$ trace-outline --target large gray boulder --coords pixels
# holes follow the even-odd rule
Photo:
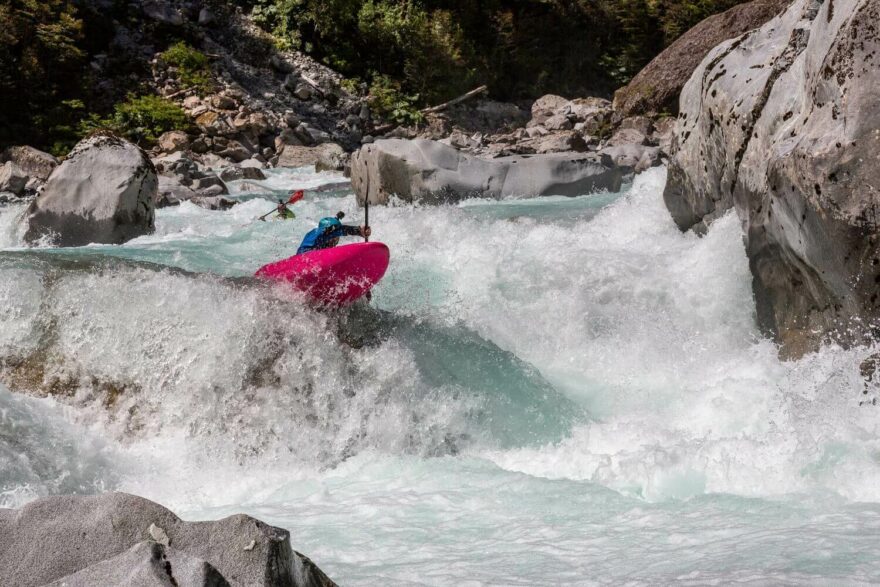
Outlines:
[[[707,56],[683,90],[664,200],[680,229],[700,229],[734,206],[745,230],[759,323],[782,344],[782,354],[793,357],[817,348],[829,335],[847,344],[874,330],[880,316],[880,249],[877,208],[880,203],[880,78],[880,0],[798,0],[785,12],[756,31],[719,46]]]
[[[353,155],[351,165],[352,184],[360,203],[385,204],[392,195],[409,202],[436,202],[455,201],[470,197],[502,198],[510,196],[579,195],[602,190],[618,191],[622,183],[623,171],[599,155],[586,153],[565,153],[529,156],[514,156],[486,159],[467,155],[448,145],[424,139],[385,139],[366,145]]]
[[[335,585],[309,559],[291,550],[288,532],[265,524],[246,515],[235,515],[218,521],[184,522],[164,507],[143,498],[123,493],[107,493],[96,496],[62,496],[39,499],[18,510],[0,509],[0,584],[21,587],[56,585],[226,585],[245,587],[329,587]],[[162,572],[169,570],[165,563],[170,563],[170,573],[174,580],[166,582]]]
[[[44,189],[28,210],[28,229],[24,237],[31,243],[45,238],[60,246],[79,246],[91,243],[119,244],[154,231],[154,203],[158,184],[156,171],[146,154],[134,144],[114,136],[95,135],[80,142],[71,152],[66,160],[53,171]]]

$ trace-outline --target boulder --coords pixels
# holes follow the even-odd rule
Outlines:
[[[386,204],[393,195],[405,201],[430,203],[461,200],[470,197],[502,198],[510,196],[579,195],[606,189],[616,191],[620,188],[623,175],[621,170],[606,163],[598,155],[573,153],[502,157],[490,160],[467,155],[447,145],[424,139],[385,139],[366,145],[353,155],[351,165],[352,184],[359,202],[368,201],[373,204]]]
[[[647,140],[646,136],[637,130],[632,128],[620,128],[606,143],[607,146],[636,145],[647,145]]]
[[[218,195],[199,195],[190,200],[193,204],[209,210],[218,211],[223,211],[228,210],[238,204],[238,201]]]
[[[638,116],[632,116],[621,121],[618,127],[621,130],[626,130],[630,129],[638,132],[647,137],[651,136],[654,131],[654,122],[652,118],[640,115]]]
[[[664,199],[679,228],[700,230],[733,206],[744,227],[759,325],[780,343],[783,356],[795,356],[817,349],[824,339],[833,338],[844,345],[861,341],[880,323],[880,223],[876,211],[880,202],[880,161],[876,158],[880,148],[880,67],[875,59],[880,52],[880,0],[843,0],[821,3],[817,0],[796,0],[788,10],[756,31],[718,46],[707,56],[683,90]]]
[[[169,153],[185,150],[188,146],[190,142],[188,135],[184,132],[179,130],[174,130],[163,133],[158,140],[158,147],[162,152]]]
[[[569,130],[573,128],[573,124],[566,114],[562,113],[558,113],[546,119],[543,123],[544,128],[552,131]]]
[[[155,168],[145,153],[135,145],[123,139],[108,135],[94,135],[78,143],[66,160],[53,171],[43,191],[30,206],[28,212],[28,229],[24,237],[29,243],[46,238],[60,246],[78,246],[90,243],[120,244],[138,236],[150,233],[154,230],[154,205],[158,182]]]
[[[284,147],[280,154],[276,167],[303,167],[311,165],[316,165],[319,161],[323,161],[323,164],[332,166],[333,162],[337,161],[344,156],[344,152],[340,146],[334,143],[326,143],[313,147],[288,145]]]
[[[231,160],[238,163],[251,158],[252,152],[239,141],[229,140],[223,148],[215,148],[215,152],[221,157]]]
[[[622,168],[627,172],[640,173],[652,167],[659,166],[662,162],[660,148],[633,144],[606,147],[598,153],[609,158],[613,165]]]
[[[569,100],[560,96],[554,95],[546,95],[537,99],[533,104],[531,108],[532,119],[529,125],[543,124],[548,119],[557,114],[559,110],[569,105]]]
[[[23,195],[30,178],[22,168],[12,161],[8,161],[0,167],[0,192],[9,192],[19,196]]]
[[[158,188],[154,200],[155,208],[161,208],[179,205],[181,202],[189,200],[198,195],[196,191],[181,182],[179,178],[172,176],[158,175]]]
[[[29,146],[13,146],[6,149],[0,156],[0,163],[12,162],[25,172],[29,177],[38,179],[45,183],[51,173],[59,164],[59,160],[55,157],[49,154]]]
[[[242,180],[262,180],[267,179],[261,169],[254,167],[248,167],[234,166],[225,168],[220,172],[220,177],[224,182]]]
[[[225,195],[229,193],[222,179],[216,175],[212,174],[205,174],[204,176],[196,179],[192,184],[192,188],[197,191],[202,192],[207,189],[212,188],[220,188],[219,195]]]
[[[753,0],[734,7],[723,13],[706,18],[684,34],[656,57],[632,79],[630,83],[616,92],[614,98],[614,107],[621,118],[642,114],[657,115],[665,112],[678,113],[678,98],[682,88],[703,59],[715,46],[724,41],[735,38],[764,24],[790,4],[791,0]]]
[[[126,493],[106,493],[95,496],[61,496],[39,499],[18,510],[0,509],[0,566],[5,584],[27,587],[50,584],[87,585],[165,585],[296,586],[334,586],[333,582],[309,560],[291,549],[288,532],[245,515],[234,515],[218,521],[186,522],[159,504]],[[145,577],[148,582],[138,583],[132,577]]]

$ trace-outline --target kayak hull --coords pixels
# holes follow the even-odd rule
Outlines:
[[[301,254],[263,266],[254,274],[260,278],[289,283],[293,288],[304,293],[312,301],[322,305],[341,306],[350,304],[366,294],[384,275],[389,264],[390,254],[388,247],[379,241],[344,245]]]

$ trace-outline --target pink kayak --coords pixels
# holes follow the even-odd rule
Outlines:
[[[255,273],[257,277],[288,282],[296,289],[305,293],[310,299],[323,305],[344,306],[353,302],[367,293],[384,275],[388,267],[390,254],[387,246],[379,242],[366,242],[338,246],[333,248],[318,250],[298,255],[263,266]]]

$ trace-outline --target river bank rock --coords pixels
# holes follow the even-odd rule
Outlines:
[[[60,163],[56,157],[32,147],[28,146],[12,146],[3,151],[0,155],[0,163],[12,162],[21,169],[32,179],[36,179],[42,182],[47,181],[51,173]]]
[[[351,171],[352,184],[360,203],[386,204],[393,195],[405,201],[431,203],[455,201],[470,197],[502,198],[509,196],[578,195],[606,189],[613,191],[620,189],[623,172],[598,155],[574,153],[528,156],[516,156],[487,159],[472,156],[438,142],[426,140],[384,139],[365,146],[352,156]]]
[[[758,30],[718,46],[705,59],[684,88],[664,200],[679,228],[700,230],[733,206],[744,227],[759,324],[777,339],[785,356],[797,356],[815,349],[829,336],[847,345],[875,332],[880,318],[880,220],[876,211],[880,202],[880,98],[880,66],[876,58],[880,51],[880,0],[843,0],[822,3],[816,0],[797,0],[787,11]]]
[[[285,586],[331,587],[335,584],[306,557],[292,550],[288,532],[245,515],[234,515],[218,521],[186,522],[159,504],[126,493],[107,493],[95,496],[61,496],[38,499],[18,510],[0,509],[0,577],[5,584],[21,587],[52,585],[131,585],[135,576],[149,586],[229,585],[233,587]]]
[[[145,153],[135,145],[123,139],[108,135],[95,135],[81,141],[71,152],[66,160],[53,171],[41,194],[32,202],[27,214],[28,228],[24,239],[32,243],[46,238],[58,246],[79,246],[91,243],[120,244],[138,236],[150,233],[154,230],[154,205],[158,182],[155,168]]]
[[[614,106],[618,119],[637,115],[655,115],[678,112],[678,98],[683,87],[707,54],[720,43],[739,36],[762,25],[785,9],[792,0],[753,0],[729,9],[723,13],[708,17],[686,32],[656,57],[635,76],[628,85],[615,92]]]

